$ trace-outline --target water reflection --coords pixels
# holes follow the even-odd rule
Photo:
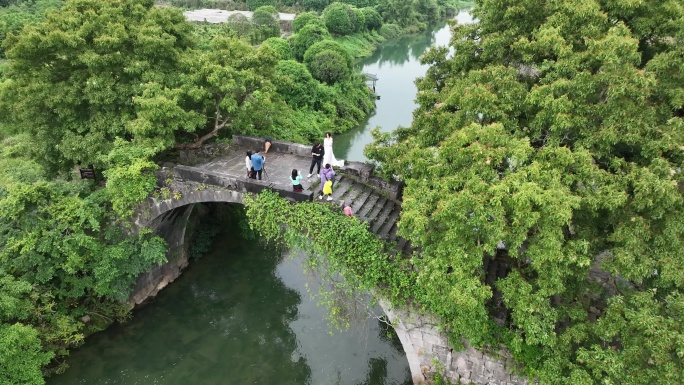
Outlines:
[[[392,131],[401,126],[410,126],[413,119],[413,112],[417,106],[415,102],[416,89],[415,79],[424,76],[427,70],[427,66],[421,65],[418,59],[432,46],[447,46],[451,36],[450,28],[445,22],[434,26],[422,33],[403,37],[382,44],[373,55],[359,62],[363,72],[375,74],[380,78],[376,85],[376,90],[382,99],[376,101],[376,111],[361,123],[358,128],[343,134],[338,134],[335,138],[335,153],[338,158],[356,161],[363,161],[368,160],[363,153],[364,146],[372,142],[371,130],[376,127],[386,132]],[[465,24],[473,21],[469,13],[464,11],[459,13],[456,18],[458,23]]]
[[[63,374],[47,379],[49,385],[76,384],[160,384],[174,385],[201,384],[340,384],[351,385],[410,384],[410,375],[404,351],[389,339],[375,320],[346,332],[329,333],[324,309],[317,307],[307,291],[307,284],[315,290],[316,278],[303,274],[303,256],[282,255],[236,236],[227,228],[220,236],[211,253],[192,265],[179,279],[160,293],[155,302],[141,309],[128,324],[111,328],[88,339],[84,347],[73,352],[68,361],[71,367]]]

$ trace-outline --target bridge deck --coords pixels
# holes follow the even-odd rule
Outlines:
[[[291,184],[290,179],[292,169],[297,169],[303,178],[302,185],[306,191],[313,192],[318,192],[320,181],[315,173],[311,178],[307,178],[308,172],[310,166],[311,158],[293,154],[271,151],[267,153],[262,153],[266,160],[264,171],[261,179],[275,184],[277,188],[291,190]],[[196,165],[195,167],[223,173],[233,177],[247,179],[246,174],[245,160],[247,148],[236,148],[236,152],[231,155],[218,158],[203,164]]]
[[[401,203],[398,199],[400,195],[400,183],[388,182],[371,175],[372,165],[351,162],[341,168],[334,169],[336,173],[332,204],[340,206],[344,202],[350,204],[356,217],[370,224],[370,230],[383,240],[397,242],[397,253],[411,253],[412,245],[396,235]],[[274,141],[269,153],[262,153],[266,160],[265,171],[262,175],[262,182],[252,182],[268,188],[283,191],[292,191],[291,183],[289,178],[293,169],[298,169],[303,178],[302,183],[304,190],[303,198],[312,194],[317,197],[320,188],[320,180],[315,173],[309,178],[307,177],[311,162],[310,147],[292,143]],[[245,164],[246,151],[260,147],[263,143],[262,139],[256,138],[235,136],[232,144],[222,152],[222,156],[213,156],[192,166],[192,170],[186,170],[186,176],[198,182],[213,184],[221,184],[221,178],[227,177],[248,182]],[[207,178],[203,173],[218,174],[218,179]]]

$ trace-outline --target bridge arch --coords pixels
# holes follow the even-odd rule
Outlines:
[[[291,192],[289,185],[247,179],[220,170],[178,165],[171,170],[174,182],[169,186],[173,192],[174,197],[167,199],[151,197],[141,204],[134,221],[138,228],[146,227],[151,228],[159,234],[164,233],[169,246],[169,262],[156,268],[140,277],[136,291],[140,294],[129,302],[133,305],[155,294],[181,274],[182,270],[187,264],[187,255],[182,255],[184,249],[186,226],[196,204],[209,202],[243,204],[246,195],[260,192],[265,189],[272,189],[290,201],[307,201],[313,199],[313,193],[304,194]],[[382,309],[392,323],[407,356],[414,384],[427,384],[433,373],[440,372],[454,383],[469,383],[528,384],[526,380],[510,374],[514,365],[507,351],[499,351],[495,357],[469,347],[461,352],[453,351],[445,334],[439,330],[439,320],[393,307],[383,301],[379,301]],[[356,178],[346,184],[342,181],[337,191],[347,191],[353,202],[366,200],[377,208],[372,210],[359,210],[357,206],[353,212],[380,219],[371,227],[371,231],[381,238],[391,235],[399,213],[391,210],[401,193],[401,187],[368,176],[366,171],[346,167],[345,172]],[[385,193],[389,192],[389,196],[380,197],[367,187],[375,188]],[[365,184],[364,190],[351,188],[359,179]],[[387,202],[382,211],[378,202]],[[181,254],[172,260],[174,250]],[[411,246],[403,240],[405,248]],[[338,199],[348,199],[343,195]]]
[[[238,191],[220,188],[221,189],[194,189],[182,188],[173,191],[179,194],[178,198],[172,198],[161,200],[155,198],[151,198],[147,200],[135,222],[137,226],[141,227],[145,226],[150,227],[156,230],[156,223],[167,213],[180,207],[191,205],[198,203],[208,203],[210,202],[244,204],[243,200],[247,193]]]

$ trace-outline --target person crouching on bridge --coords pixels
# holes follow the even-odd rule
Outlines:
[[[302,176],[299,174],[297,169],[293,169],[292,172],[290,179],[292,183],[294,193],[295,192],[301,192],[303,191],[303,187],[301,184]]]
[[[265,161],[265,159],[261,154],[260,156],[260,151],[258,148],[252,156],[251,155],[252,166],[254,171],[252,173],[252,179],[256,179],[258,174],[258,179],[261,180],[262,178],[262,172]]]
[[[326,164],[324,169],[320,174],[320,179],[321,185],[320,183],[319,199],[323,199],[324,196],[327,196],[327,200],[330,201],[332,200],[332,186],[335,174],[335,173],[330,164]]]

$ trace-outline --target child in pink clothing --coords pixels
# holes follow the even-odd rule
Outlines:
[[[353,214],[352,209],[348,203],[345,203],[344,209],[343,210],[345,215],[348,216],[353,216]]]

